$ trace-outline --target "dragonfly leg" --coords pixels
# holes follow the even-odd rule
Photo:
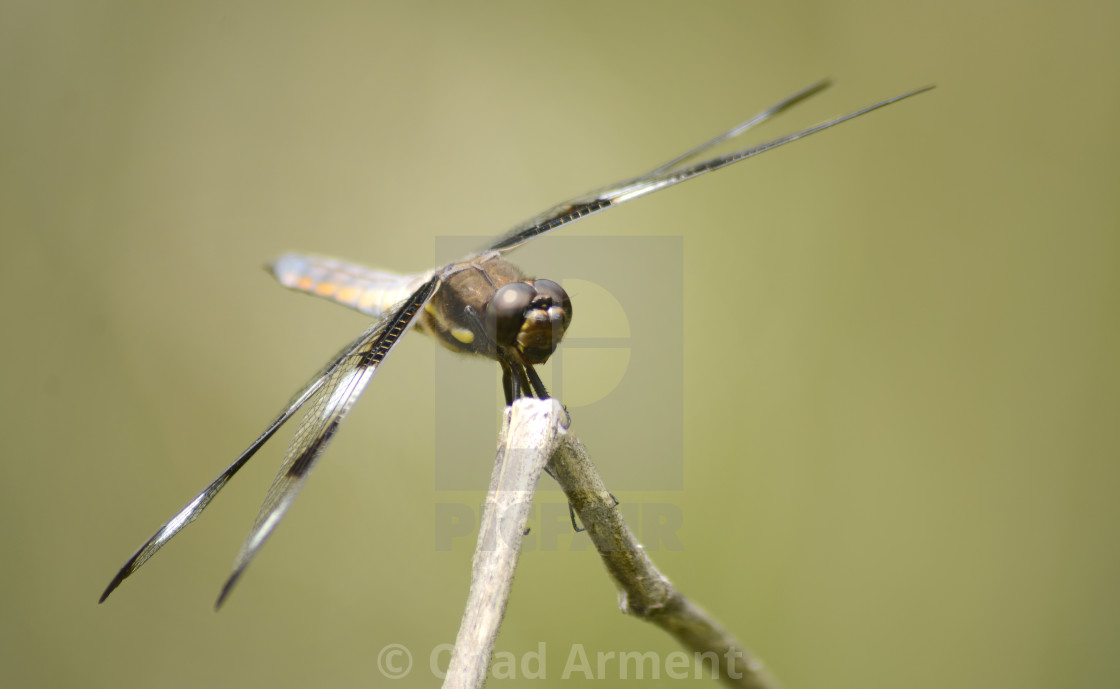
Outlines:
[[[512,405],[513,401],[520,396],[518,388],[518,381],[514,375],[510,363],[503,357],[499,357],[499,363],[503,372],[502,382],[507,406]]]
[[[577,516],[573,505],[571,502],[568,503],[570,519],[574,532],[579,533],[585,531],[586,529],[580,526],[577,520]],[[545,473],[556,480],[556,476],[548,465],[544,469]],[[615,506],[619,506],[620,502],[613,494],[608,492]]]
[[[568,505],[571,523],[574,531],[578,533],[585,531],[586,529],[580,526],[577,521],[575,510],[573,505],[569,501]]]
[[[525,368],[528,379],[534,394],[540,399],[547,399],[550,397],[546,388],[540,378],[531,364],[526,364]]]
[[[576,517],[576,513],[573,505],[569,501],[568,505],[571,523],[574,531],[577,533],[585,531],[585,528],[578,525]],[[620,503],[616,497],[612,494],[608,493],[614,502],[614,506],[618,506]]]
[[[535,392],[531,384],[526,371],[526,366],[518,362],[513,362],[512,366],[518,385],[516,398],[526,397]]]

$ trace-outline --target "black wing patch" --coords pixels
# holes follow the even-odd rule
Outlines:
[[[125,564],[109,584],[98,601],[103,602],[123,581],[137,570],[174,536],[196,519],[228,481],[243,467],[262,445],[318,391],[334,369],[362,344],[368,333],[364,334],[346,346],[309,380],[305,386],[291,398],[284,409],[255,441],[222,473],[156,532]]]
[[[216,604],[219,608],[236,582],[288,509],[320,456],[384,359],[415,320],[415,316],[429,301],[439,283],[438,277],[433,277],[421,286],[388,317],[365,332],[357,345],[332,367],[309,409],[302,419],[294,435],[283,462],[263,503],[253,526],[235,561],[233,571],[223,587]]]
[[[425,304],[436,288],[434,279],[421,287],[397,313],[375,324],[342,349],[295,394],[281,412],[266,429],[239,457],[137,550],[110,582],[98,601],[103,602],[123,581],[134,573],[179,532],[196,519],[228,482],[275,433],[286,422],[304,405],[327,387],[339,380],[338,371],[343,368],[353,368],[352,362],[367,360],[374,350],[372,343],[378,340],[383,341],[378,350],[377,363],[384,359],[401,334],[407,329],[416,311],[406,309],[417,299],[422,299]],[[329,441],[329,437],[319,442],[320,449]],[[401,317],[407,310],[408,316],[403,323]],[[392,326],[396,326],[394,335],[389,336]],[[301,424],[301,429],[308,424],[306,418]]]

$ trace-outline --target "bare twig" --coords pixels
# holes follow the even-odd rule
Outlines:
[[[755,689],[778,689],[778,683],[755,657],[708,613],[688,600],[654,565],[625,522],[589,458],[586,449],[574,434],[564,433],[549,466],[584,525],[619,592],[619,603],[622,611],[658,625],[695,653],[697,662],[710,663],[714,675],[728,686]]]
[[[566,415],[555,400],[522,399],[507,409],[487,499],[480,522],[480,531],[473,562],[470,593],[443,687],[474,688],[483,686],[508,598],[521,544],[538,480],[558,441],[559,420]]]

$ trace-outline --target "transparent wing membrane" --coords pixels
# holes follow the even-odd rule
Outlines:
[[[281,412],[258,438],[222,473],[156,532],[125,564],[109,584],[98,601],[103,602],[123,580],[130,576],[181,530],[194,521],[235,474],[242,468],[261,446],[317,392],[333,371],[367,337],[368,331],[342,349],[295,394]]]
[[[286,512],[314,466],[380,365],[414,322],[416,314],[427,304],[437,285],[437,278],[431,278],[399,306],[393,314],[368,330],[355,348],[341,359],[328,373],[328,379],[320,388],[311,406],[302,419],[294,435],[283,462],[263,503],[253,526],[235,562],[232,573],[223,587],[215,606],[221,605],[238,579]]]
[[[933,88],[929,86],[914,90],[819,124],[801,131],[725,155],[716,157],[685,167],[679,166],[716,145],[732,138],[824,89],[830,82],[824,81],[793,95],[734,128],[675,158],[668,163],[638,177],[601,188],[557,205],[547,211],[516,226],[491,245],[488,249],[505,253],[532,239],[587,216],[719,169],[797,140]]]
[[[103,602],[123,581],[135,572],[174,536],[196,519],[227,483],[248,461],[267,440],[304,405],[318,394],[320,399],[344,380],[340,371],[353,369],[356,361],[370,359],[370,351],[380,347],[383,351],[375,357],[374,368],[382,361],[401,334],[410,324],[415,311],[410,311],[406,322],[401,327],[399,318],[387,318],[372,326],[341,350],[295,395],[267,428],[234,462],[141,546],[113,578],[98,601]],[[417,292],[426,303],[434,290],[434,279]],[[308,432],[308,420],[314,412],[314,408],[299,425],[305,439]],[[388,340],[383,336],[392,325],[403,328]],[[298,430],[289,455],[301,436]],[[362,390],[358,389],[351,399],[350,404]],[[330,441],[328,437],[320,446]]]

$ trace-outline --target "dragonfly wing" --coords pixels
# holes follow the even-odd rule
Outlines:
[[[198,517],[216,495],[269,438],[310,399],[315,395],[335,370],[353,354],[368,338],[368,331],[344,347],[295,394],[281,412],[250,446],[243,451],[240,456],[181,510],[167,522],[145,543],[130,558],[111,581],[101,596],[99,602],[103,602],[122,582],[136,571],[174,536]]]
[[[432,277],[432,273],[416,275],[405,275],[370,268],[339,259],[316,255],[289,253],[274,260],[267,267],[274,277],[284,286],[297,291],[328,299],[378,319],[383,318],[398,304],[404,300]]]
[[[934,87],[928,86],[894,97],[792,134],[786,135],[765,143],[683,167],[680,165],[714,145],[736,136],[754,125],[820,91],[828,82],[821,82],[773,106],[750,120],[675,158],[668,163],[638,177],[601,188],[560,204],[514,227],[490,246],[490,250],[505,253],[532,239],[587,216],[746,159],[842,123]]]
[[[743,133],[831,86],[831,80],[825,79],[794,94],[766,109],[731,129],[688,151],[677,156],[649,173],[651,175],[674,168],[712,148]]]
[[[297,428],[279,471],[264,501],[253,526],[235,562],[232,573],[223,587],[215,607],[220,606],[240,576],[286,512],[320,456],[384,359],[415,320],[415,316],[428,302],[438,286],[439,278],[432,277],[409,296],[387,317],[367,330],[358,340],[358,345],[328,372],[327,379],[319,388],[310,407]]]

